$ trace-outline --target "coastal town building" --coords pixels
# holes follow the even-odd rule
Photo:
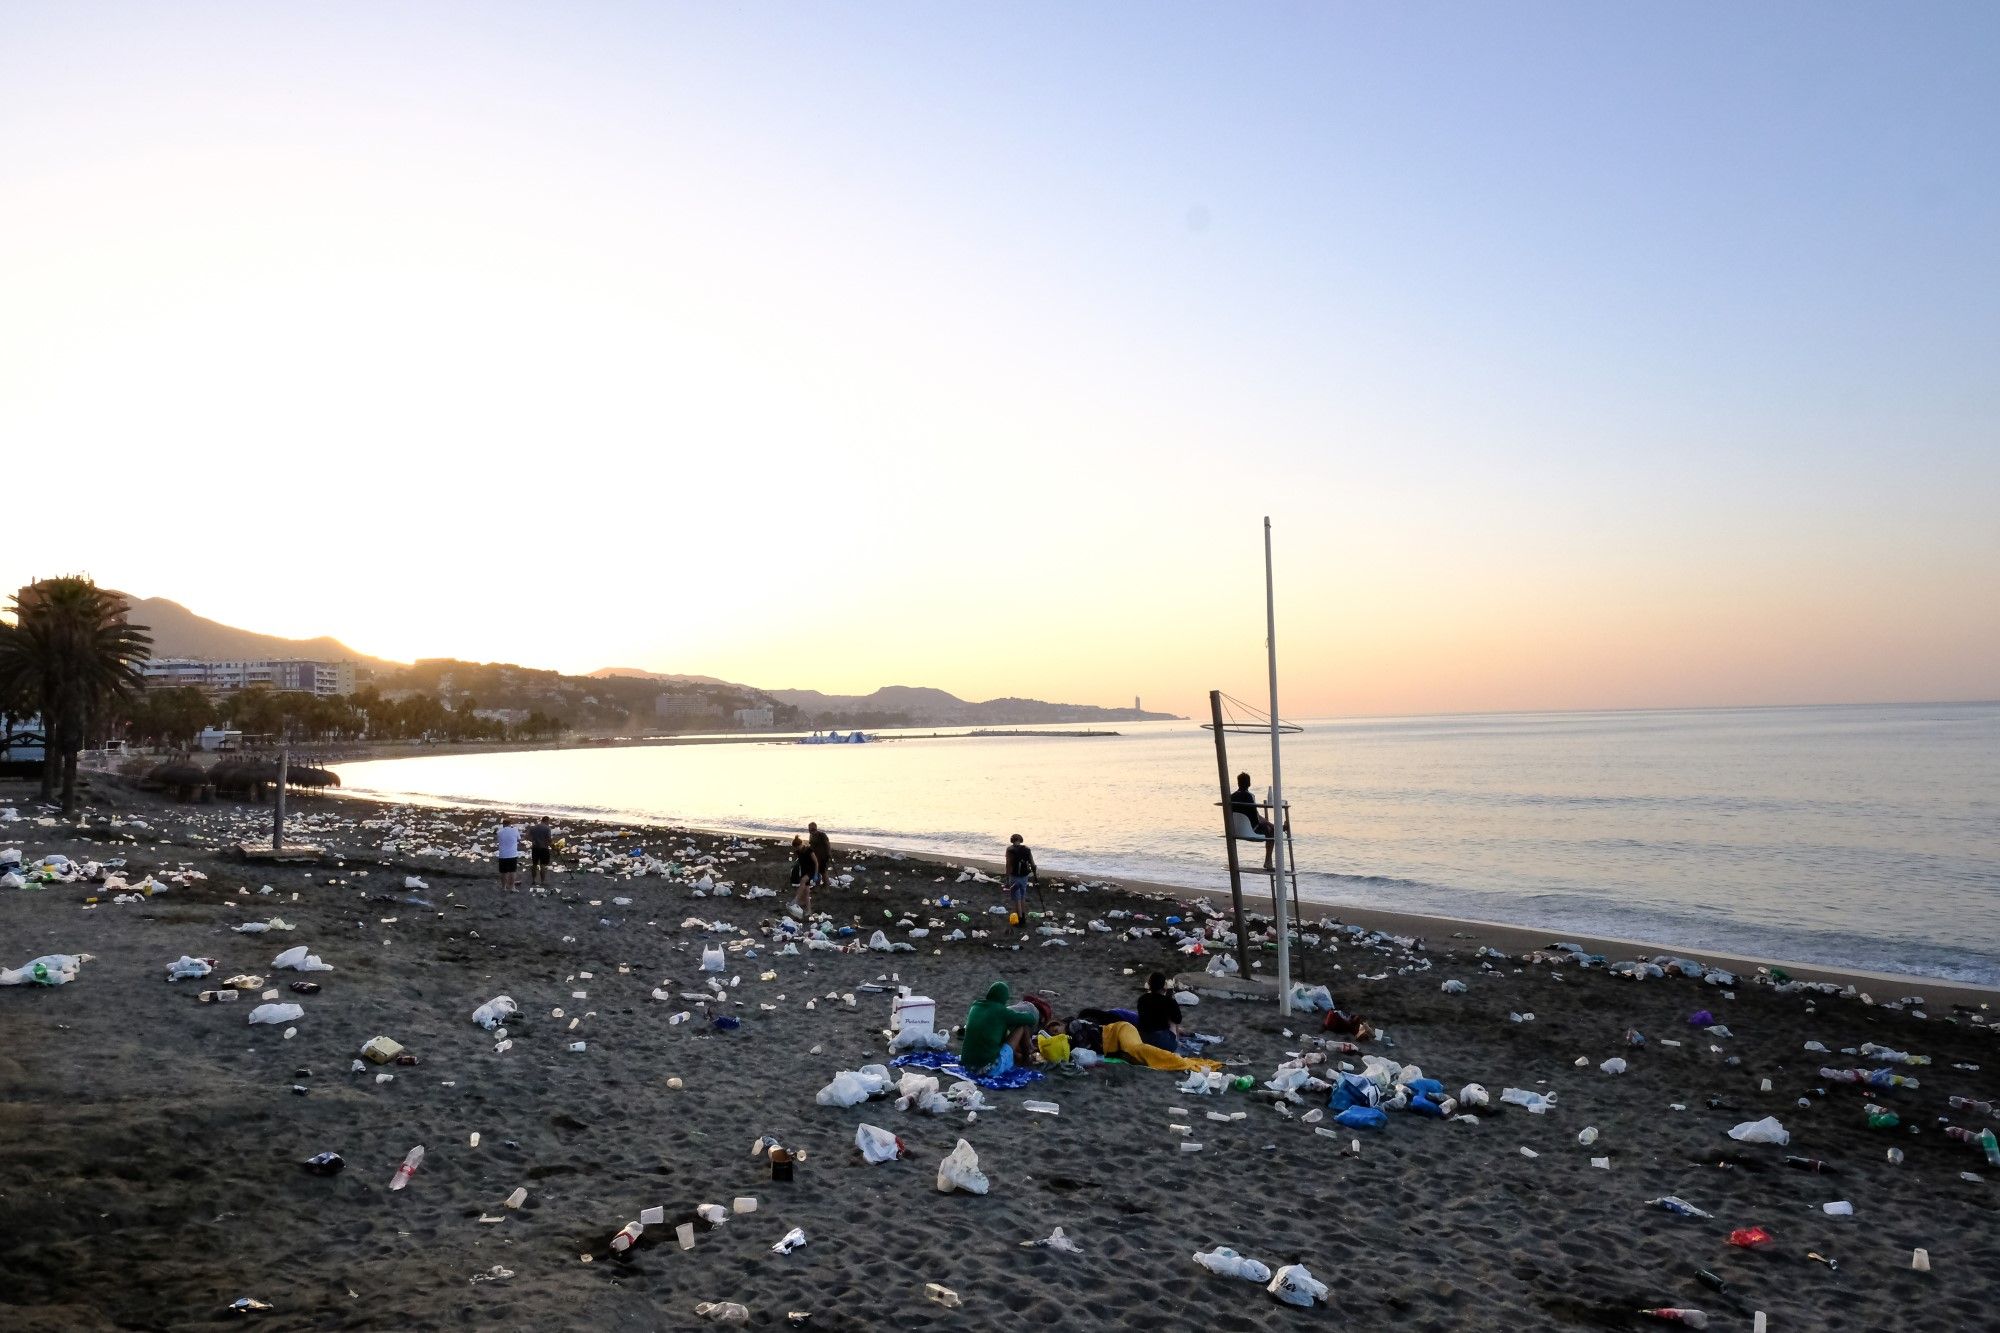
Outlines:
[[[733,716],[736,727],[743,730],[769,730],[775,725],[775,715],[773,707],[767,705],[735,709]]]
[[[259,686],[278,691],[293,691],[325,696],[353,694],[356,684],[356,667],[352,661],[329,662],[299,659],[221,659],[169,658],[149,660],[140,668],[147,688],[194,687],[219,695]]]

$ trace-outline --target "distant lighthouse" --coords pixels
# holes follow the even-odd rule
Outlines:
[[[1135,695],[1133,708],[1136,713],[1142,711],[1141,704],[1140,696]]]

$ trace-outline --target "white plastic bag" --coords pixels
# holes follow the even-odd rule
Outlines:
[[[1295,1264],[1281,1267],[1273,1277],[1266,1289],[1281,1302],[1303,1307],[1310,1307],[1318,1300],[1325,1300],[1329,1287],[1315,1279],[1303,1265]]]
[[[1776,1117],[1768,1117],[1759,1121],[1739,1123],[1729,1131],[1729,1136],[1736,1141],[1763,1144],[1785,1145],[1789,1143],[1789,1133]]]
[[[212,970],[211,964],[205,960],[184,955],[175,962],[167,965],[168,980],[195,979],[207,976]]]
[[[1242,1256],[1232,1249],[1219,1246],[1209,1252],[1192,1255],[1195,1262],[1208,1270],[1221,1276],[1238,1277],[1257,1282],[1265,1282],[1271,1278],[1271,1270],[1259,1261]]]
[[[1488,1091],[1479,1083],[1469,1083],[1462,1088],[1457,1100],[1461,1106],[1469,1108],[1482,1108],[1490,1105],[1490,1097]]]
[[[272,965],[273,969],[288,969],[306,972],[329,971],[334,970],[331,966],[326,964],[316,955],[309,954],[306,946],[300,945],[286,950],[274,958]]]
[[[1302,984],[1294,984],[1291,994],[1291,1003],[1294,1010],[1309,1013],[1331,1011],[1334,1007],[1334,1002],[1329,990],[1326,986],[1308,987]]]
[[[1509,1087],[1503,1090],[1501,1102],[1522,1106],[1532,1114],[1542,1114],[1555,1106],[1556,1098],[1554,1093],[1542,1094],[1527,1090]]]
[[[724,949],[719,945],[704,947],[700,968],[702,972],[720,973],[726,969],[726,957]]]
[[[890,1041],[890,1050],[897,1052],[912,1050],[948,1050],[949,1039],[947,1034],[935,1031],[911,1029],[907,1028],[898,1032]]]
[[[479,1007],[472,1013],[472,1020],[484,1029],[491,1031],[505,1022],[518,1012],[518,1005],[510,996],[500,995]]]
[[[259,1005],[248,1014],[248,1024],[279,1024],[293,1022],[302,1017],[304,1012],[301,1006],[295,1003],[279,1004],[268,1003]]]
[[[831,1081],[816,1094],[817,1104],[828,1106],[851,1107],[867,1100],[871,1094],[869,1085],[851,1071],[839,1071]]]
[[[0,987],[29,984],[52,986],[65,984],[76,979],[82,963],[89,955],[46,955],[30,961],[18,969],[0,968]]]
[[[855,1143],[865,1160],[871,1164],[894,1160],[902,1155],[902,1144],[896,1136],[876,1126],[863,1123],[857,1126]]]
[[[938,1168],[937,1183],[938,1191],[948,1193],[956,1189],[984,1196],[989,1190],[988,1178],[979,1170],[976,1152],[966,1140],[959,1139],[953,1151],[942,1160]]]

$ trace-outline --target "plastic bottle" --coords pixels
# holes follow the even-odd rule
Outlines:
[[[1814,1174],[1828,1175],[1836,1174],[1835,1168],[1823,1160],[1796,1156],[1786,1156],[1785,1164],[1795,1169]]]
[[[956,1308],[963,1303],[955,1291],[933,1282],[926,1285],[925,1292],[927,1299],[949,1308]]]
[[[1249,1091],[1255,1087],[1255,1079],[1247,1074],[1230,1080],[1229,1087],[1236,1091]]]
[[[1897,1113],[1871,1103],[1866,1109],[1866,1124],[1871,1129],[1883,1129],[1896,1127],[1901,1123]]]
[[[1948,1106],[1954,1111],[1975,1113],[1990,1116],[1994,1116],[2000,1113],[1992,1102],[1955,1095],[1948,1097]]]
[[[420,1165],[425,1155],[425,1148],[419,1145],[412,1148],[394,1174],[388,1188],[392,1191],[400,1191],[405,1187]]]

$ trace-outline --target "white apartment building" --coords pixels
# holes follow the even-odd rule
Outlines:
[[[149,660],[141,669],[147,688],[192,687],[221,695],[261,685],[276,691],[297,691],[323,696],[352,694],[356,684],[356,670],[354,662],[330,662],[295,659],[206,659],[174,658]]]

